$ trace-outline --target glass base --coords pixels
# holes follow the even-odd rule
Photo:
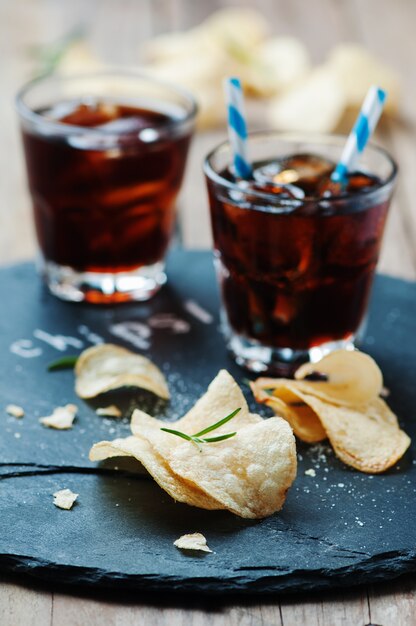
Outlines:
[[[263,346],[253,340],[231,333],[228,337],[228,347],[237,364],[253,373],[287,377],[291,376],[301,364],[308,361],[315,362],[319,361],[325,355],[335,350],[342,349],[355,350],[354,336],[349,339],[328,342],[307,350],[293,350],[289,348],[278,348]]]
[[[145,301],[152,297],[166,281],[166,275],[164,271],[164,263],[160,262],[130,271],[117,273],[85,272],[78,272],[67,266],[61,266],[52,262],[40,260],[40,270],[51,292],[61,299],[74,302],[88,302],[96,304],[108,304],[133,301]]]

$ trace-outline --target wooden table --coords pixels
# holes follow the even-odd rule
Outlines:
[[[30,584],[9,578],[3,579],[0,588],[0,625],[5,626],[70,626],[189,625],[216,625],[360,626],[370,623],[383,625],[408,626],[416,623],[416,576],[407,576],[389,583],[355,590],[251,601],[236,599],[224,603],[218,600],[193,598],[184,599],[101,593],[82,590],[51,589],[50,585]],[[28,0],[0,0],[0,262],[8,263],[33,257],[36,248],[34,238],[13,101],[14,92],[33,72],[33,61],[28,52],[29,45],[53,42],[81,22],[87,22],[91,39],[106,49],[110,61],[129,62],[131,51],[140,41],[153,33],[192,26],[216,8],[233,2],[193,0]],[[412,199],[416,194],[416,86],[414,62],[416,58],[416,3],[411,0],[265,0],[238,3],[258,7],[266,14],[276,34],[293,34],[302,38],[308,46],[316,62],[322,61],[331,47],[340,41],[359,41],[399,72],[403,79],[402,115],[400,121],[388,121],[378,139],[397,157],[401,170],[400,184],[391,211],[379,269],[385,273],[416,280],[416,213]],[[198,135],[193,146],[180,206],[180,228],[183,244],[189,247],[208,247],[210,243],[207,203],[200,166],[203,155],[225,134],[223,130]]]

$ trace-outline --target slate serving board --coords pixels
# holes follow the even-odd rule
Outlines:
[[[103,308],[63,303],[49,295],[39,281],[32,264],[17,265],[0,270],[3,299],[0,310],[0,401],[3,408],[9,403],[21,404],[27,412],[22,420],[7,416],[1,408],[0,467],[0,567],[3,572],[18,572],[57,582],[158,591],[163,590],[220,594],[244,592],[255,594],[345,586],[391,578],[416,569],[416,470],[413,449],[390,471],[380,476],[370,476],[351,470],[336,459],[327,445],[298,445],[299,460],[298,477],[281,512],[261,521],[246,521],[226,512],[209,512],[174,503],[150,478],[139,471],[139,463],[120,459],[96,466],[87,459],[92,442],[129,434],[128,417],[120,420],[96,416],[94,408],[116,401],[128,415],[137,404],[159,416],[174,420],[190,408],[222,366],[227,368],[242,384],[247,375],[228,358],[218,326],[218,297],[210,253],[178,252],[171,254],[168,265],[169,284],[149,303]],[[389,402],[408,433],[416,440],[415,412],[416,404],[416,284],[377,276],[364,349],[376,358],[384,371],[386,385],[391,391]],[[140,349],[165,370],[173,397],[168,405],[145,393],[108,397],[95,404],[84,403],[74,395],[72,371],[46,373],[47,364],[60,356],[75,353],[101,339]],[[69,401],[79,405],[79,415],[71,431],[55,431],[42,427],[37,419]],[[215,554],[191,555],[180,552],[172,544],[182,533],[202,531]],[[58,510],[52,503],[52,492],[67,487],[80,494],[72,511]],[[253,409],[257,407],[246,388],[247,397]],[[313,467],[316,477],[303,473]]]

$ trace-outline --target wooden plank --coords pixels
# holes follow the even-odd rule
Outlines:
[[[387,146],[399,163],[399,182],[395,202],[392,207],[380,268],[388,273],[414,279],[416,275],[416,215],[413,200],[416,196],[416,179],[414,174],[416,165],[415,145],[416,141],[416,114],[414,106],[416,95],[416,84],[414,80],[414,66],[409,60],[416,57],[416,39],[412,36],[406,36],[408,25],[416,21],[416,4],[405,0],[397,0],[393,8],[389,0],[353,0],[350,7],[354,14],[363,42],[377,57],[396,70],[402,82],[401,114],[403,119],[390,121],[387,126]],[[377,15],[377,24],[374,23],[374,15]],[[402,35],[398,46],[398,34]]]
[[[363,626],[370,621],[369,609],[366,590],[352,591],[313,594],[313,596],[303,597],[301,601],[295,596],[288,601],[281,601],[281,610],[283,626],[297,626],[301,625],[314,626]]]
[[[416,117],[414,106],[416,95],[416,84],[414,80],[414,67],[411,61],[416,55],[416,39],[409,31],[409,25],[416,21],[416,3],[403,0],[396,0],[394,6],[387,0],[354,0],[351,5],[365,43],[376,55],[398,71],[403,81],[402,108],[403,120],[389,124],[389,133],[388,146],[394,156],[399,161],[400,177],[395,202],[392,206],[380,268],[391,273],[414,279],[416,275],[416,218],[413,202],[416,192],[416,179],[414,174],[416,165],[414,150],[416,139],[415,125]],[[369,601],[371,622],[375,624],[402,626],[414,623],[416,614],[416,577],[404,577],[391,583],[370,587],[369,592]],[[376,24],[373,15],[377,15]]]
[[[371,623],[378,624],[400,626],[409,626],[415,623],[416,619],[416,603],[415,599],[416,585],[416,576],[402,577],[395,581],[388,583],[371,587],[370,590],[370,605]]]
[[[16,259],[32,257],[35,249],[29,199],[27,194],[17,118],[13,105],[15,93],[30,73],[30,63],[27,58],[27,47],[31,42],[27,35],[32,31],[33,37],[32,42],[36,41],[42,15],[41,9],[37,11],[31,2],[26,8],[16,1],[12,12],[10,3],[0,3],[0,24],[7,24],[7,28],[3,27],[0,39],[0,74],[1,78],[0,101],[0,111],[2,143],[0,153],[0,188],[1,192],[0,215],[0,262],[10,262]]]
[[[103,600],[101,595],[97,598],[75,598],[65,595],[58,594],[54,596],[52,626],[99,626],[105,624],[105,626],[248,626],[283,626],[278,603],[265,603],[261,605],[241,603],[234,605],[228,605],[217,599],[197,600],[190,598],[189,602],[183,601],[182,606],[171,605],[165,599],[161,598],[156,607],[149,604],[140,604],[128,598],[120,602],[114,602]],[[305,622],[309,625],[313,622]]]
[[[416,191],[416,179],[415,175],[416,169],[416,130],[415,125],[408,121],[404,120],[392,123],[393,129],[391,136],[391,151],[397,159],[399,164],[399,177],[400,209],[403,227],[407,241],[414,271],[412,278],[416,276],[416,211],[415,207]]]
[[[1,582],[0,587],[0,622],[1,626],[49,626],[51,623],[52,609],[52,593],[45,591],[41,591],[11,582]]]
[[[215,132],[199,133],[194,139],[191,147],[184,184],[178,203],[183,245],[188,248],[206,248],[211,246],[212,239],[207,192],[202,168],[204,159],[210,151],[221,141],[227,139],[225,130]]]

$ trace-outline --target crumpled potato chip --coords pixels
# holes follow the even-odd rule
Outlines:
[[[179,84],[191,91],[196,91],[200,88],[206,88],[221,82],[222,76],[228,71],[227,58],[221,50],[208,50],[204,53],[194,54],[185,58],[172,58],[167,60],[152,67],[152,77],[162,79]]]
[[[377,364],[368,354],[355,350],[336,350],[323,357],[318,363],[304,363],[295,373],[295,379],[305,383],[301,388],[308,392],[332,403],[353,406],[367,403],[379,396],[383,387],[383,379],[381,371]],[[305,377],[316,372],[327,376],[327,381],[306,381]]]
[[[132,420],[133,437],[95,444],[90,453],[91,460],[101,460],[115,455],[132,456],[141,461],[155,479],[174,499],[207,509],[227,509],[243,517],[250,518],[265,517],[280,509],[285,499],[286,493],[296,475],[296,452],[293,434],[288,424],[280,418],[263,419],[250,413],[243,394],[229,373],[223,369],[210,385],[206,393],[184,417],[169,426],[184,429],[192,434],[208,426],[238,408],[240,412],[233,418],[232,427],[237,433],[234,437],[220,442],[197,445],[160,430],[168,424],[137,410],[133,412]],[[230,424],[225,424],[214,432],[219,435],[230,430]]]
[[[298,395],[316,413],[323,425],[336,454],[345,464],[367,473],[378,473],[383,472],[394,465],[404,454],[409,446],[411,441],[407,434],[399,428],[396,417],[380,397],[363,406],[342,406],[329,404],[320,398],[298,391]]]
[[[255,49],[242,68],[240,74],[247,91],[256,96],[267,97],[286,90],[305,77],[310,68],[310,59],[307,49],[301,41],[294,37],[276,37],[263,42]]]
[[[268,112],[269,123],[278,130],[310,132],[330,132],[336,127],[343,115],[346,105],[345,94],[339,79],[334,71],[329,66],[325,65],[314,70],[290,89],[270,101]]]
[[[207,37],[216,44],[226,48],[235,47],[237,55],[240,50],[251,49],[262,42],[268,36],[270,28],[266,19],[260,12],[255,9],[247,7],[226,7],[215,12],[206,19],[199,28],[205,32]]]
[[[248,8],[229,7],[213,13],[197,27],[184,31],[161,34],[141,45],[141,51],[145,60],[156,64],[193,58],[197,59],[208,54],[226,53],[230,57],[240,57],[253,49],[265,39],[269,30],[268,24],[262,14],[255,10]]]
[[[99,344],[82,352],[76,363],[75,370],[76,381],[75,389],[78,396],[85,399],[93,398],[103,393],[124,387],[136,387],[147,390],[164,399],[169,399],[170,395],[165,378],[160,369],[147,358],[122,347],[111,344]]]
[[[175,422],[175,427],[186,431],[197,432],[212,423],[214,423],[227,415],[237,408],[241,408],[239,412],[233,419],[232,422],[226,424],[215,430],[215,434],[221,434],[229,431],[231,425],[233,430],[238,429],[248,425],[263,421],[261,417],[250,413],[244,396],[240,388],[228,371],[222,369],[210,384],[207,391],[183,417]],[[132,422],[132,429],[135,433],[135,421],[133,417]],[[166,426],[166,422],[160,422],[161,426]]]
[[[400,80],[396,73],[383,62],[374,57],[366,48],[356,43],[342,43],[333,49],[329,57],[328,64],[337,76],[346,95],[347,106],[359,109],[370,86],[375,84],[386,90],[388,94],[385,105],[385,112],[394,114],[398,108],[400,93]]]
[[[155,64],[155,68],[160,64],[167,63],[197,56],[203,55],[213,48],[213,45],[208,42],[204,33],[200,32],[199,27],[188,31],[182,31],[166,33],[157,36],[145,42],[140,46],[140,50],[145,60]]]
[[[409,437],[400,429],[397,418],[380,396],[383,388],[382,373],[371,357],[358,351],[338,350],[329,354],[316,363],[308,363],[301,366],[295,374],[296,380],[259,378],[250,385],[257,400],[267,404],[279,415],[283,416],[292,426],[296,435],[305,442],[313,442],[328,437],[337,456],[345,463],[363,472],[376,473],[384,471],[396,463],[404,454],[410,443]],[[320,380],[324,374],[328,380]]]
[[[84,40],[78,40],[67,47],[59,61],[58,66],[58,72],[61,74],[70,75],[82,73],[92,73],[102,71],[105,69],[105,65],[94,53],[90,46]]]
[[[316,443],[324,440],[328,437],[319,419],[311,408],[306,404],[291,390],[290,385],[293,381],[286,380],[287,385],[279,387],[275,395],[273,391],[269,392],[265,391],[267,389],[273,389],[274,379],[261,378],[249,384],[256,400],[269,406],[276,414],[286,419],[292,428],[296,436],[303,441],[309,443]]]
[[[200,533],[190,533],[192,534],[187,534],[180,537],[174,541],[174,544],[177,548],[185,550],[196,550],[205,552],[212,553],[212,550],[208,547],[206,537]]]
[[[198,453],[193,443],[178,438],[172,442],[173,437],[169,434],[161,431],[159,425],[149,416],[137,410],[134,415],[135,423],[143,435],[159,453],[164,457],[175,474],[195,485],[205,493],[219,501],[225,508],[244,518],[263,518],[279,510],[283,505],[288,490],[296,477],[296,450],[294,437],[291,429],[285,420],[275,417],[245,426],[237,431],[237,435],[230,439],[213,444],[205,444]]]
[[[147,440],[141,437],[133,436],[117,439],[113,441],[103,441],[96,444],[91,448],[89,456],[91,461],[101,461],[110,458],[123,456],[135,458],[140,462],[159,485],[163,489],[176,501],[183,502],[198,507],[210,510],[223,508],[218,501],[209,497],[201,491],[195,488],[175,475],[165,461],[152,447]]]

